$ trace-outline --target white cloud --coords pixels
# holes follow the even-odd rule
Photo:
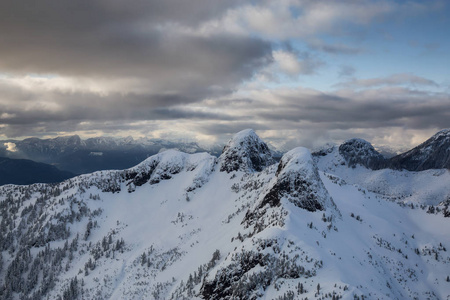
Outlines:
[[[302,71],[302,66],[297,57],[294,53],[281,50],[278,50],[273,52],[273,56],[276,64],[277,64],[281,71],[286,73],[290,75],[297,75],[301,73]]]
[[[7,113],[4,113],[0,114],[0,119],[11,119],[15,117],[17,115],[13,114]]]
[[[17,151],[16,144],[11,142],[8,142],[4,143],[4,146],[6,146],[6,150],[10,152],[15,152]]]
[[[212,20],[201,25],[202,30],[207,31],[226,31],[236,33],[259,34],[271,39],[285,39],[303,37],[309,37],[323,33],[336,33],[345,29],[346,24],[367,25],[375,19],[389,14],[399,9],[399,6],[389,1],[320,1],[298,0],[296,1],[265,1],[258,5],[244,5],[227,11],[220,20]]]
[[[300,52],[284,50],[281,49],[272,51],[273,61],[253,75],[253,78],[239,88],[244,89],[251,87],[254,88],[259,87],[263,89],[269,84],[278,83],[276,84],[289,83],[285,76],[289,76],[291,80],[296,81],[299,75],[308,75],[315,74],[320,67],[325,63],[318,59],[307,52]]]

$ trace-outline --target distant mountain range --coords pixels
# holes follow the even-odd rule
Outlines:
[[[144,139],[100,137],[83,140],[77,135],[66,137],[60,137],[52,139],[45,139],[31,138],[20,141],[11,140],[0,143],[0,157],[15,159],[26,159],[42,163],[38,164],[24,161],[5,160],[1,166],[0,184],[10,183],[21,184],[57,182],[68,178],[75,174],[83,174],[101,170],[124,169],[132,167],[151,156],[168,149],[174,149],[188,153],[199,153],[206,152],[217,157],[222,153],[223,145],[216,145],[206,149],[194,142],[176,142],[157,139]],[[446,129],[439,132],[425,142],[411,150],[388,159],[374,149],[370,143],[362,139],[355,138],[346,141],[337,148],[349,167],[360,165],[373,170],[386,169],[420,171],[430,169],[450,168],[450,130]],[[265,149],[265,151],[278,162],[284,153],[271,149]],[[314,152],[313,156],[326,155],[333,147]],[[48,164],[52,166],[43,165]]]
[[[176,149],[188,153],[192,153],[207,152],[213,155],[217,156],[221,153],[223,146],[219,145],[208,148],[201,147],[196,142],[175,142],[157,139],[143,139],[135,140],[131,137],[123,138],[102,137],[90,138],[83,141],[78,135],[66,137],[59,137],[51,139],[46,139],[30,138],[20,141],[12,140],[4,141],[0,146],[0,157],[4,157],[26,159],[53,165],[62,170],[77,174],[82,174],[101,170],[122,169],[131,167],[139,163],[148,157],[158,153],[167,149]],[[13,151],[8,151],[8,146],[15,150]]]

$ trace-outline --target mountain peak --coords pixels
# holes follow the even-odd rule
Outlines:
[[[359,164],[367,168],[374,169],[378,169],[383,167],[385,163],[385,159],[379,152],[375,150],[371,143],[363,139],[357,138],[353,138],[346,141],[339,146],[339,152],[344,158],[348,165],[348,166],[353,167]]]
[[[438,135],[445,135],[450,136],[450,128],[445,128],[447,129],[443,129],[436,133],[435,136]]]
[[[329,195],[320,178],[318,169],[309,150],[302,147],[298,147],[286,153],[281,159],[276,174],[277,179],[273,187],[265,197],[261,205],[262,206],[268,203],[272,206],[278,205],[281,198],[285,198],[295,205],[308,211],[325,210],[328,208],[337,209],[334,203]]]
[[[230,141],[239,141],[244,140],[251,136],[251,137],[255,137],[259,138],[254,130],[250,128],[246,129],[245,129],[236,133]]]
[[[446,140],[444,141],[450,140],[450,128],[445,129],[441,130],[431,137],[429,140],[435,140],[433,141],[440,140]]]
[[[445,168],[450,169],[450,129],[443,129],[421,144],[414,148],[404,153],[394,157],[391,159],[392,167],[396,169],[406,169],[412,171],[420,171],[430,169],[438,169]]]
[[[342,144],[341,144],[340,148],[343,147],[349,147],[353,149],[373,149],[374,151],[374,148],[371,143],[361,138],[352,138],[347,140]]]
[[[239,132],[233,136],[224,148],[220,158],[220,171],[225,171],[228,173],[235,171],[242,171],[246,172],[261,171],[266,167],[274,163],[274,160],[268,147],[251,128]]]
[[[69,144],[79,144],[81,143],[81,139],[79,135],[72,135],[70,136],[63,136],[57,137],[53,139],[55,141],[64,143]]]

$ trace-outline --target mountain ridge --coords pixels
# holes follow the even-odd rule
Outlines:
[[[450,169],[450,129],[443,129],[421,144],[406,152],[389,159],[393,168],[403,168],[412,171],[420,171],[430,169],[438,169],[443,168]]]
[[[443,129],[431,137],[421,144],[408,151],[390,158],[386,158],[382,155],[368,142],[363,139],[357,138],[350,139],[341,144],[338,148],[339,152],[343,159],[340,163],[344,163],[349,167],[354,167],[360,165],[372,170],[386,169],[416,171],[423,171],[433,169],[450,169],[450,129]],[[325,156],[333,152],[334,146],[318,150],[312,154],[316,157]]]
[[[217,145],[206,148],[195,142],[173,142],[157,139],[140,139],[136,140],[131,137],[122,138],[98,137],[83,140],[77,135],[43,140],[36,138],[31,138],[20,141],[5,141],[4,145],[0,145],[0,157],[28,159],[54,165],[63,170],[67,170],[76,174],[90,173],[98,170],[121,169],[129,168],[139,163],[148,157],[168,149],[176,149],[188,153],[198,153],[207,152],[216,156],[220,156],[223,150],[223,146]],[[406,169],[412,171],[417,171],[440,168],[450,168],[449,139],[449,129],[443,129],[428,140],[415,148],[398,155],[386,159],[367,142],[359,143],[365,140],[355,138],[346,141],[340,145],[342,153],[350,167],[360,164],[374,170],[386,168],[397,169]],[[278,161],[284,153],[272,148],[270,150],[272,158]],[[324,155],[326,150],[313,151],[313,156]],[[8,150],[12,143],[14,144],[13,151]],[[357,151],[367,151],[361,155]],[[360,150],[354,147],[359,144]],[[255,155],[252,159],[259,159]],[[439,137],[442,141],[439,145]],[[348,143],[354,143],[353,147]],[[428,152],[428,156],[423,153]]]
[[[0,272],[0,295],[2,299],[40,299],[44,298],[81,299],[101,298],[108,299],[281,299],[321,298],[342,299],[368,298],[393,299],[418,298],[441,299],[450,294],[447,278],[450,263],[447,206],[445,195],[435,196],[433,205],[425,203],[421,193],[418,198],[400,198],[389,190],[375,191],[349,181],[360,176],[361,172],[376,172],[358,165],[352,168],[334,162],[333,154],[342,159],[337,148],[325,156],[315,157],[306,148],[296,148],[285,154],[278,163],[269,163],[259,171],[250,165],[234,170],[234,161],[216,157],[209,154],[188,154],[173,150],[162,152],[129,169],[104,171],[81,175],[58,184],[10,185],[0,187],[0,259],[3,263]],[[397,182],[378,182],[394,187],[421,172],[403,171]],[[445,185],[449,171],[441,169],[442,175],[430,175],[428,185],[437,181]],[[243,156],[237,159],[245,162],[249,154],[238,151]],[[336,174],[355,174],[344,179]],[[220,171],[225,162],[231,166]],[[249,135],[244,135],[244,139],[253,140]]]

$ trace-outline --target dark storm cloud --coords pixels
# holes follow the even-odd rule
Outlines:
[[[92,36],[92,40],[83,41],[84,37],[77,41],[78,45],[61,44],[47,40],[45,45],[34,45],[32,41],[13,47],[7,42],[0,44],[0,54],[3,58],[0,62],[0,68],[8,72],[16,72],[53,73],[72,76],[104,77],[109,78],[122,77],[141,78],[157,88],[176,87],[183,88],[192,84],[207,86],[216,85],[228,87],[252,75],[253,71],[266,63],[270,60],[270,46],[265,42],[255,39],[225,35],[220,35],[209,37],[204,37],[177,35],[168,37],[162,32],[150,32],[145,37],[127,40],[128,36],[110,37],[100,37]]]
[[[223,32],[204,34],[197,28],[204,22],[218,18],[238,2],[234,1],[169,0],[163,1],[135,0],[131,1],[105,0],[56,1],[44,0],[39,2],[5,1],[0,2],[0,116],[0,124],[9,125],[0,129],[2,134],[24,133],[35,125],[36,129],[27,134],[45,129],[52,122],[118,121],[124,123],[139,120],[162,120],[182,118],[205,119],[230,119],[228,115],[168,107],[187,105],[231,93],[244,80],[250,79],[255,72],[272,61],[271,43],[258,38]],[[64,80],[71,79],[68,88],[45,88],[46,82],[28,87],[9,79],[20,79],[29,74]],[[91,91],[85,82],[100,86],[99,91]]]
[[[252,128],[256,130],[281,130],[297,128],[326,131],[331,130],[349,130],[353,128],[369,128],[406,127],[415,129],[428,128],[449,128],[450,110],[450,101],[448,94],[427,92],[395,87],[388,87],[358,91],[341,90],[333,93],[322,93],[310,90],[276,90],[272,92],[257,93],[245,98],[228,99],[224,98],[206,100],[199,104],[201,109],[181,104],[195,102],[195,98],[184,97],[179,95],[149,95],[112,93],[106,97],[93,93],[75,92],[67,93],[52,91],[35,93],[31,91],[0,84],[0,89],[7,91],[7,97],[16,105],[4,104],[0,95],[0,124],[8,125],[1,129],[3,134],[13,137],[33,134],[92,129],[114,132],[111,128],[111,121],[117,129],[139,131],[139,125],[130,125],[140,120],[158,121],[183,120],[198,120],[202,123],[189,125],[193,129],[204,134],[217,136],[237,132],[246,128]],[[148,105],[148,101],[152,102],[159,105]]]
[[[82,92],[40,91],[29,90],[6,84],[0,81],[0,90],[6,92],[0,96],[0,125],[1,133],[9,137],[31,135],[40,135],[42,131],[47,133],[82,130],[106,130],[111,131],[111,124],[105,127],[101,124],[114,123],[116,129],[139,131],[139,125],[129,125],[140,120],[152,121],[177,120],[185,119],[194,120],[215,120],[232,121],[237,119],[225,111],[221,113],[196,110],[185,105],[198,101],[198,97],[175,94],[135,94],[111,93],[105,96],[95,93]]]
[[[192,103],[197,99],[179,95],[169,95],[151,94],[143,95],[115,93],[111,94],[106,97],[93,93],[65,93],[51,92],[35,94],[31,92],[24,91],[20,89],[16,89],[16,94],[8,98],[19,104],[14,107],[10,104],[6,105],[0,103],[0,111],[6,116],[2,118],[0,113],[0,124],[30,124],[42,122],[73,120],[85,121],[90,120],[124,120],[128,121],[137,120],[156,120],[179,119],[201,119],[234,120],[230,115],[197,111],[184,107],[175,107],[169,108],[169,106]],[[23,106],[23,102],[30,102],[29,108]],[[56,102],[60,107],[52,108]],[[40,99],[45,99],[45,101],[39,104]],[[15,93],[10,90],[10,94]]]
[[[0,6],[0,71],[8,73],[27,73],[56,74],[64,76],[100,78],[127,78],[140,79],[154,89],[164,90],[169,88],[187,93],[192,89],[203,88],[206,94],[210,86],[220,86],[229,88],[252,75],[255,70],[270,61],[270,44],[259,39],[228,34],[204,35],[195,34],[195,27],[200,22],[219,16],[234,2],[220,1],[101,1],[95,0],[67,1],[43,1],[25,4],[21,1],[3,1]],[[194,26],[193,30],[189,31],[189,26]]]
[[[417,129],[434,127],[441,128],[448,127],[450,115],[450,100],[448,95],[419,92],[413,90],[388,88],[384,89],[378,89],[375,94],[368,91],[357,93],[338,92],[334,94],[322,94],[312,95],[299,93],[294,96],[282,96],[283,102],[278,108],[270,111],[263,111],[258,114],[258,118],[273,122],[283,120],[295,123],[306,122],[317,124],[327,124],[328,129],[371,128],[376,128],[392,126],[406,126]]]
[[[197,119],[208,120],[223,120],[230,121],[237,120],[237,118],[226,114],[212,113],[198,111],[194,111],[190,109],[176,108],[159,108],[154,110],[150,113],[153,117],[150,119],[159,120],[184,119],[193,119],[193,120]]]
[[[35,42],[41,42],[36,38],[45,38],[69,42],[73,39],[93,33],[102,33],[115,32],[120,34],[134,28],[150,26],[165,23],[175,23],[183,25],[194,26],[202,22],[221,15],[227,9],[235,5],[237,1],[228,1],[212,0],[208,1],[198,0],[185,1],[181,0],[132,0],[128,1],[114,0],[80,0],[76,1],[64,0],[57,1],[49,0],[42,0],[38,2],[14,1],[1,1],[0,6],[0,22],[2,30],[6,37],[11,36],[22,37],[15,40],[19,42],[35,38]],[[69,34],[65,37],[61,34]]]

